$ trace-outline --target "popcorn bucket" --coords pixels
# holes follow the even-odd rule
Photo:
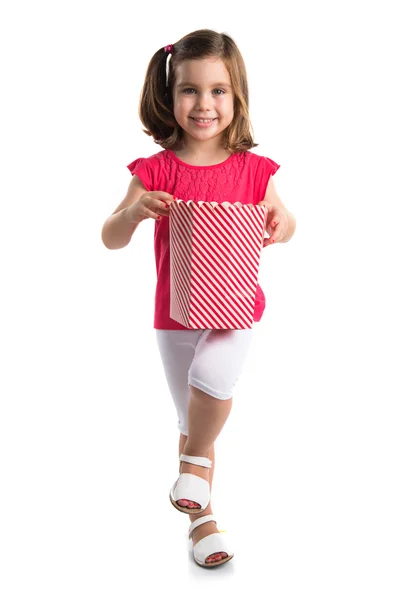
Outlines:
[[[247,329],[252,328],[259,268],[264,236],[267,209],[265,205],[259,205],[223,202],[224,203],[176,200],[170,204],[169,224],[170,228],[170,317],[188,328],[197,329]]]

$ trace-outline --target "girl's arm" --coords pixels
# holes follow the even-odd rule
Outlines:
[[[266,231],[271,238],[264,240],[264,246],[277,242],[286,242],[290,240],[294,233],[296,228],[296,220],[293,214],[289,212],[281,200],[276,191],[272,177],[270,177],[265,195],[264,200],[259,203],[267,206],[268,210],[266,225]]]
[[[128,245],[139,223],[131,223],[126,217],[127,209],[147,191],[138,176],[134,175],[131,180],[125,197],[104,224],[102,229],[101,236],[104,245],[109,249],[119,249]]]

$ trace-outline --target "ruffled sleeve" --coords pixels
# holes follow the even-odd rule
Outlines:
[[[126,166],[130,171],[132,175],[137,175],[141,180],[143,184],[147,191],[153,191],[153,175],[151,167],[148,159],[144,158],[138,158],[131,163]]]
[[[278,163],[273,160],[269,158],[264,156],[260,156],[257,175],[257,191],[255,195],[257,202],[263,200],[265,196],[268,185],[269,180],[271,176],[275,174],[280,167]]]
[[[267,157],[262,157],[265,163],[264,168],[265,168],[267,173],[269,172],[269,174],[268,178],[269,180],[269,176],[274,175],[280,167],[280,165],[273,160]]]

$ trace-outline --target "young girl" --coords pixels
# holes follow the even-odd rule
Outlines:
[[[154,247],[157,273],[154,326],[167,382],[178,414],[180,473],[170,492],[171,503],[178,510],[188,514],[190,519],[189,536],[192,540],[194,560],[201,566],[211,567],[225,563],[233,557],[212,513],[210,497],[215,462],[214,443],[231,411],[233,388],[241,372],[252,338],[252,329],[234,330],[189,329],[170,317],[170,283],[169,206],[177,198],[184,200],[265,204],[268,208],[265,229],[270,237],[264,239],[263,247],[279,242],[287,242],[295,231],[295,220],[278,197],[271,177],[280,166],[271,159],[249,151],[257,145],[253,141],[248,109],[248,86],[243,58],[232,38],[208,29],[202,29],[188,34],[176,43],[159,49],[152,57],[148,66],[140,99],[139,114],[145,130],[163,150],[147,158],[138,158],[127,166],[133,175],[125,198],[103,225],[102,240],[107,248],[114,249],[126,246],[140,222],[148,218],[155,219]],[[259,322],[265,308],[265,297],[258,284],[254,312],[254,322]]]

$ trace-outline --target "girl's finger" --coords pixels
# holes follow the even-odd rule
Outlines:
[[[271,233],[271,242],[275,242],[279,240],[281,237],[281,231],[282,227],[279,221],[278,221],[274,227]]]
[[[166,216],[170,214],[170,210],[169,208],[170,202],[158,201],[157,202],[153,209],[154,212],[159,214],[160,215]]]
[[[161,211],[157,212],[157,209],[154,209],[154,211],[147,209],[147,218],[152,218],[156,220],[161,220]]]
[[[275,244],[275,242],[273,242],[272,243],[271,238],[267,238],[269,239],[264,240],[263,247],[270,246]]]
[[[280,231],[279,229],[275,229],[271,234],[269,238],[268,239],[264,239],[263,246],[271,245],[279,241],[280,237]],[[277,228],[278,226],[280,224],[277,224]]]

